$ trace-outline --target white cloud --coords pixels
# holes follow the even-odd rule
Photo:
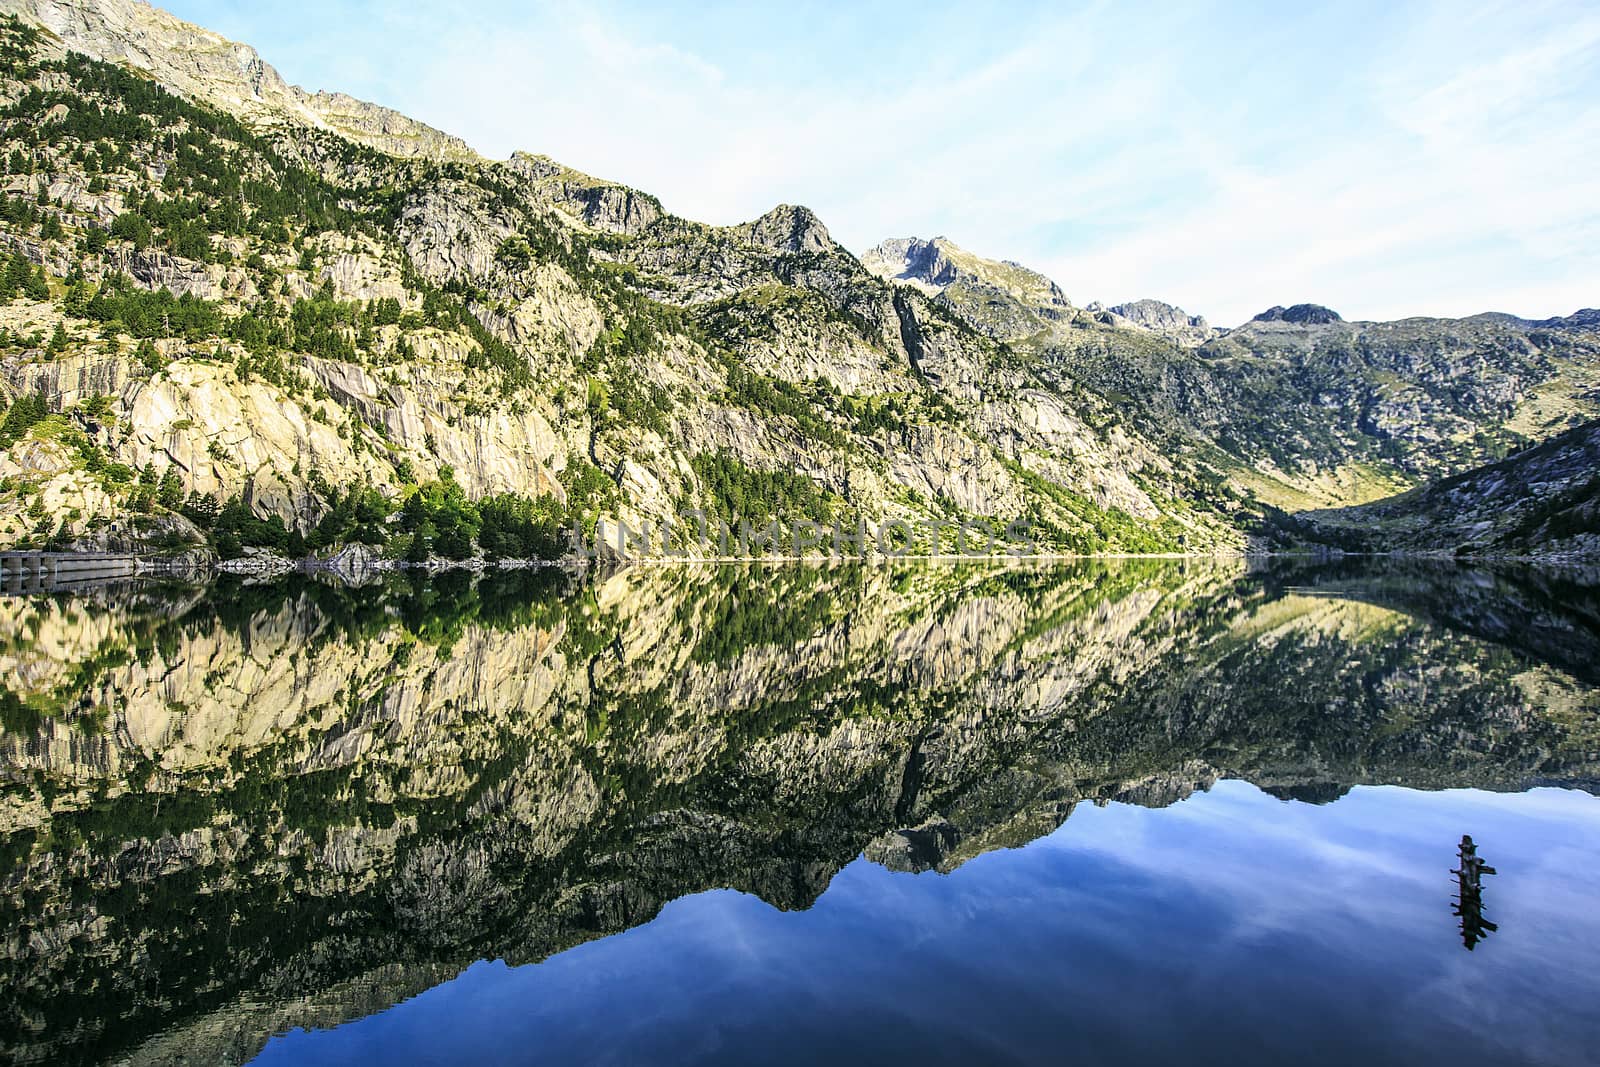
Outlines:
[[[1019,260],[1051,273],[1078,302],[1158,296],[1230,325],[1271,304],[1315,300],[1356,318],[1503,310],[1543,317],[1600,302],[1600,16],[1579,4],[1337,8],[1274,16],[1223,8],[1149,11],[1109,4],[976,21],[969,9],[926,5],[894,12],[682,11],[676,16],[602,2],[491,6],[472,17],[437,9],[359,8],[314,39],[283,35],[284,58],[260,40],[268,59],[317,75],[313,82],[373,96],[502,156],[519,147],[654,193],[679,214],[722,224],[754,217],[780,201],[807,203],[857,252],[886,236],[945,234],[981,254]],[[281,21],[225,6],[224,32],[270,33]]]
[[[1429,22],[1394,47],[1375,67],[1408,71],[1404,80],[1378,76],[1371,85],[1384,123],[1373,123],[1357,141],[1340,135],[1287,166],[1268,168],[1217,161],[1214,194],[1193,200],[1179,218],[1047,263],[1069,287],[1168,296],[1228,324],[1270,303],[1314,300],[1371,319],[1498,310],[1543,316],[1600,303],[1600,176],[1591,163],[1600,139],[1600,101],[1592,93],[1600,19],[1522,30],[1536,36],[1524,46],[1478,66],[1452,62],[1436,73],[1414,58],[1428,53]]]

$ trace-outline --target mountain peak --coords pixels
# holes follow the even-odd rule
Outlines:
[[[928,240],[914,237],[885,240],[861,256],[861,264],[873,274],[893,284],[909,286],[959,309],[978,329],[999,340],[1011,340],[1048,330],[1050,323],[1070,315],[1074,309],[1060,288],[1047,277],[1015,262],[986,259],[965,250],[941,235]]]
[[[665,212],[657,199],[627,186],[597,178],[565,166],[547,156],[518,150],[513,152],[503,165],[504,169],[540,189],[543,196],[571,221],[604,232],[630,234],[637,233],[661,217]]]
[[[1012,260],[990,260],[969,252],[942,235],[929,239],[912,237],[885,240],[861,256],[861,262],[871,273],[888,280],[912,285],[932,295],[956,283],[985,285],[999,289],[1030,305],[1068,310],[1073,307],[1058,286],[1045,276]]]
[[[1198,345],[1213,337],[1217,333],[1202,316],[1189,315],[1183,309],[1159,300],[1145,298],[1109,307],[1108,311],[1126,321],[1129,325],[1165,336],[1181,344]]]
[[[932,296],[956,279],[957,270],[945,250],[961,251],[940,235],[930,240],[915,237],[887,239],[865,253],[860,260],[869,272],[887,280],[908,284]]]
[[[1343,322],[1342,317],[1336,312],[1322,305],[1304,303],[1287,307],[1281,306],[1274,306],[1256,316],[1250,321],[1257,322],[1283,322],[1300,325],[1317,325]]]
[[[50,32],[68,48],[96,59],[137,68],[177,95],[207,103],[258,127],[287,124],[326,130],[390,155],[445,160],[479,158],[465,142],[396,112],[337,92],[309,92],[287,83],[253,48],[184,21],[141,0],[0,0],[0,13],[13,14]]]
[[[757,219],[736,228],[753,243],[778,251],[815,253],[829,251],[839,247],[815,213],[805,206],[780,204]]]
[[[1536,325],[1548,327],[1592,330],[1600,327],[1600,309],[1592,308],[1584,308],[1568,316],[1551,318],[1538,321]]]

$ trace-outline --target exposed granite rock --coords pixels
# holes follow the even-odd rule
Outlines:
[[[1218,331],[1211,328],[1203,317],[1189,315],[1181,309],[1158,300],[1143,299],[1113,306],[1107,310],[1134,326],[1158,334],[1186,346],[1195,346],[1211,339]]]
[[[960,830],[946,819],[936,817],[916,826],[896,830],[870,842],[863,851],[865,858],[889,870],[916,873],[937,869],[943,871],[947,856],[961,841]]]
[[[1059,287],[1048,278],[1013,261],[995,261],[976,256],[941,236],[928,240],[912,238],[886,240],[864,254],[860,262],[869,272],[897,284],[909,286],[950,306],[979,329],[998,340],[1012,340],[1036,334],[1073,313],[1073,307]]]
[[[227,574],[263,577],[285,574],[295,569],[295,563],[269,551],[247,548],[242,556],[217,562],[216,569]]]
[[[927,240],[915,238],[889,239],[870,249],[861,258],[862,265],[878,276],[914,285],[932,295],[957,280],[959,272],[946,253],[944,246],[948,243],[943,237]]]
[[[786,205],[778,206],[756,220],[734,229],[754,244],[780,252],[821,253],[837,250],[838,246],[816,215],[807,207]]]
[[[640,233],[664,215],[660,202],[653,197],[622,185],[606,182],[568,168],[542,155],[515,152],[502,167],[524,181],[541,197],[575,221],[598,231],[630,235]]]
[[[341,547],[333,551],[302,561],[302,569],[316,575],[326,575],[348,586],[358,586],[371,584],[378,580],[382,572],[392,568],[394,561],[386,560],[370,547],[359,542]]]

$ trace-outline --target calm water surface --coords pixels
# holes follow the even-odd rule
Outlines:
[[[656,568],[594,578],[541,574],[394,580],[359,590],[322,585],[124,586],[0,601],[0,844],[8,931],[0,973],[0,1059],[32,1063],[1207,1063],[1592,1063],[1600,1045],[1600,594],[1587,574],[1388,565],[1273,566],[1163,561],[1014,567]]]
[[[896,873],[860,859],[840,871],[812,909],[786,914],[743,892],[711,891],[675,901],[648,925],[526,967],[486,962],[396,1008],[336,1029],[275,1038],[256,1062],[264,1064],[414,1062],[931,1062],[940,1063],[1135,1062],[1587,1062],[1600,1048],[1600,909],[1595,909],[1593,874],[1600,862],[1600,806],[1589,796],[1543,789],[1518,796],[1363,787],[1326,808],[1279,801],[1239,781],[1157,811],[1119,804],[1085,810],[1050,835],[1019,850],[982,855],[949,875]],[[1468,826],[1503,873],[1486,892],[1486,909],[1501,929],[1468,955],[1453,911],[1455,839]]]

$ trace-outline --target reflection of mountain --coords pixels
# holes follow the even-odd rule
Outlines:
[[[861,852],[892,867],[949,869],[973,853],[1028,841],[1060,823],[1080,800],[1167,804],[1223,776],[1243,776],[1282,796],[1323,801],[1360,782],[1519,788],[1538,781],[1595,786],[1600,705],[1580,658],[1594,637],[1592,595],[1462,572],[1242,574],[1236,564],[1165,561],[1038,568],[636,569],[589,586],[533,574],[473,583],[464,576],[354,595],[319,585],[229,589],[215,598],[0,601],[0,671],[8,681],[0,761],[9,782],[0,809],[7,888],[4,1055],[25,1060],[243,1060],[277,1027],[324,1024],[378,1010],[487,955],[522,963],[650,919],[666,900],[715,885],[746,889],[783,908],[807,908],[838,869]]]
[[[1369,564],[1351,560],[1324,564],[1314,571],[1317,593],[1363,600],[1504,646],[1524,656],[1549,663],[1591,685],[1600,683],[1600,574],[1593,567],[1550,569],[1476,567],[1469,571],[1429,563],[1394,560],[1375,576]]]

